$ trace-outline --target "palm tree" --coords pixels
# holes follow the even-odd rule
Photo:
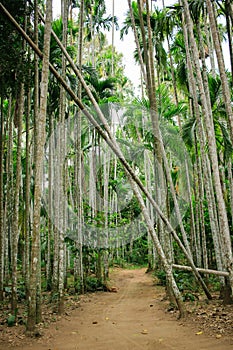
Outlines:
[[[109,30],[113,24],[118,28],[117,17],[109,15],[105,18],[104,16],[106,12],[106,6],[104,0],[87,0],[85,4],[86,20],[84,20],[84,25],[86,28],[87,33],[85,39],[90,42],[92,46],[91,50],[92,62],[92,66],[95,66],[96,45],[95,43],[97,37],[98,39],[99,50],[100,52],[105,41],[105,37],[101,30]]]
[[[83,199],[82,191],[83,193],[82,182],[82,175],[83,177],[82,170],[82,126],[81,128],[82,118],[80,109],[77,114],[77,127],[78,133],[77,138],[76,153],[77,151],[76,164],[77,189],[76,192],[77,207],[78,225],[78,241],[77,245],[79,254],[78,259],[78,267],[80,282],[80,287],[82,294],[84,291],[84,280],[83,257]],[[83,42],[83,38],[84,8],[84,0],[81,0],[80,6],[79,21],[79,35],[78,46],[79,44],[78,53],[78,63],[79,67],[82,67]],[[80,99],[82,99],[82,86],[79,81],[78,88],[78,95]]]

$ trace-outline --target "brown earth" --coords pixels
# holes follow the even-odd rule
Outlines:
[[[83,297],[74,303],[71,299],[67,299],[66,314],[62,317],[54,316],[52,323],[49,309],[43,311],[44,324],[39,327],[43,335],[33,339],[26,337],[24,333],[24,326],[8,327],[0,326],[1,335],[0,342],[0,350],[14,349],[19,350],[117,350],[221,350],[233,350],[233,336],[232,307],[226,310],[217,300],[207,304],[206,302],[195,304],[191,304],[189,316],[184,321],[177,320],[177,314],[173,311],[167,312],[168,304],[164,297],[164,288],[154,285],[151,275],[145,273],[145,269],[129,270],[115,269],[111,275],[111,284],[117,288],[117,293],[100,292]]]

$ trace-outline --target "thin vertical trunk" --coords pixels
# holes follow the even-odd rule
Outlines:
[[[6,173],[8,174],[7,178],[6,187],[6,195],[4,213],[4,229],[5,233],[4,242],[4,263],[5,267],[4,272],[5,282],[8,283],[10,277],[9,271],[9,267],[11,263],[11,258],[9,255],[9,234],[12,230],[12,222],[13,200],[13,180],[14,176],[13,175],[13,158],[12,154],[13,144],[13,125],[12,102],[12,97],[10,94],[8,102],[9,102],[8,107],[8,136],[7,147],[8,153],[7,151],[6,166]]]
[[[63,166],[64,166],[63,161],[66,152],[65,147],[66,143],[65,136],[65,129],[63,126],[60,130],[59,140],[56,141],[59,143],[58,147],[60,150],[59,155],[60,159],[58,161],[60,165],[59,168],[59,178],[60,180],[58,189],[59,195],[59,199],[57,204],[57,208],[59,217],[59,222],[61,222],[62,228],[59,232],[59,248],[58,271],[59,272],[58,279],[58,312],[60,315],[64,313],[64,291],[65,269],[65,256],[64,235],[65,231],[66,223],[65,211],[64,206],[66,202],[64,196],[63,183],[64,185]],[[67,0],[61,0],[61,9],[63,26],[62,29],[62,42],[64,47],[67,48],[67,39],[68,17],[68,4]],[[64,125],[65,117],[65,110],[66,96],[64,88],[61,85],[60,90],[59,122]],[[62,76],[64,80],[66,77],[66,59],[64,54],[62,54]]]
[[[39,257],[38,259],[40,244],[40,215],[41,205],[42,183],[42,170],[44,151],[44,147],[46,138],[45,127],[46,123],[47,101],[49,70],[50,37],[51,33],[52,11],[52,0],[46,0],[46,18],[44,34],[43,62],[42,65],[41,89],[40,102],[40,109],[38,117],[35,121],[36,128],[35,147],[35,168],[34,181],[35,185],[34,190],[34,202],[33,225],[32,240],[31,263],[29,302],[27,326],[27,330],[30,332],[34,331],[36,323],[37,309],[37,305],[36,301],[37,297],[37,276],[39,269]]]
[[[14,196],[13,218],[12,221],[12,263],[11,261],[12,269],[12,303],[11,307],[14,314],[16,313],[17,305],[17,268],[18,248],[19,230],[20,232],[19,221],[19,201],[21,182],[21,156],[22,148],[21,144],[22,140],[22,120],[24,108],[24,88],[23,84],[21,84],[18,101],[18,112],[16,116],[17,120],[17,151],[16,170],[16,174]]]
[[[200,227],[201,233],[200,242],[201,240],[200,253],[201,257],[200,262],[201,265],[198,265],[201,267],[203,262],[203,267],[207,269],[208,267],[208,260],[207,255],[206,240],[205,221],[204,214],[203,199],[205,198],[204,193],[203,174],[202,162],[200,158],[198,158],[198,173],[199,193],[198,197],[199,205],[199,209]]]
[[[78,262],[79,265],[78,270],[79,270],[80,286],[81,292],[84,293],[84,282],[83,259],[83,216],[82,193],[82,146],[81,139],[82,133],[81,122],[82,114],[80,110],[78,110],[77,115],[77,139],[76,150],[77,154],[76,158],[77,170],[77,189],[76,193],[78,222],[77,231],[78,229],[78,249],[79,253]],[[83,33],[84,11],[84,0],[81,0],[80,6],[79,21],[79,27],[78,50],[78,66],[80,67],[82,66],[83,44]],[[80,82],[78,84],[78,96],[81,101],[82,94],[82,86]]]
[[[233,184],[232,167],[232,162],[230,159],[228,162],[228,172],[229,188],[229,197],[231,212],[232,228],[233,226]]]
[[[54,232],[53,230],[54,228],[52,220],[54,214],[53,209],[53,190],[52,190],[54,182],[53,173],[54,164],[53,163],[54,160],[53,155],[53,146],[54,142],[52,134],[53,126],[53,114],[51,114],[49,120],[49,136],[50,134],[49,143],[49,149],[48,170],[48,228],[47,241],[46,272],[46,286],[47,290],[51,290],[52,288],[52,263],[51,259],[52,245],[53,236]]]
[[[31,93],[30,88],[27,95],[27,99],[26,122],[26,167],[25,190],[25,253],[24,251],[25,257],[25,283],[26,295],[28,299],[29,284],[30,274],[30,184],[31,180],[30,163],[30,122],[31,100]]]
[[[231,15],[231,5],[230,1],[232,0],[226,0],[225,3],[225,8],[226,20],[226,24],[228,39],[229,50],[230,56],[231,74],[232,84],[233,82],[233,53],[232,36],[232,32]]]
[[[215,64],[214,49],[213,38],[210,31],[209,26],[209,22],[206,20],[208,19],[207,14],[206,8],[203,10],[205,11],[204,16],[204,28],[206,39],[210,61],[211,73],[213,77],[216,77],[216,69]]]
[[[4,144],[3,140],[4,136],[4,126],[3,105],[3,101],[1,97],[0,104],[0,301],[3,301],[4,276],[4,244],[5,236],[4,231],[3,212],[3,201],[4,203],[3,194],[3,148]]]
[[[103,162],[104,166],[104,171],[103,169],[104,175],[104,184],[103,182],[104,190],[103,202],[104,220],[105,243],[106,247],[108,247],[108,223],[109,193],[109,184],[110,164],[110,158],[109,149],[106,149],[103,156],[104,156]],[[104,266],[104,273],[103,275],[104,279],[104,283],[106,283],[109,275],[108,266],[108,252],[106,249],[103,254]]]

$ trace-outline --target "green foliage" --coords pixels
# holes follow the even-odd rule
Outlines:
[[[24,281],[20,281],[20,283],[18,285],[17,290],[17,294],[18,300],[24,300],[26,298],[25,289],[25,285]],[[7,296],[11,297],[12,291],[12,290],[11,286],[6,286],[5,285],[4,290]]]
[[[104,290],[104,286],[102,282],[97,279],[97,277],[93,276],[86,276],[84,280],[84,284],[85,292],[94,292],[98,290]],[[81,293],[81,283],[80,279],[78,279],[75,285],[75,290],[79,293]]]
[[[1,51],[0,60],[0,94],[5,96],[11,91],[15,96],[17,93],[18,87],[21,82],[25,81],[25,77],[27,76],[26,72],[28,68],[26,65],[26,53],[25,49],[23,45],[23,41],[22,37],[11,23],[1,11],[0,16],[0,53]],[[30,15],[30,7],[28,7],[26,12],[26,0],[3,0],[1,2],[11,14],[22,27],[24,24],[26,14]]]
[[[132,242],[132,247],[129,242],[126,247],[125,258],[128,264],[129,263],[135,265],[144,266],[148,261],[148,247],[147,236],[145,235],[141,237]]]
[[[11,314],[10,314],[7,319],[7,323],[8,327],[11,327],[15,325],[16,320],[16,316]]]
[[[164,270],[156,270],[155,273],[155,275],[158,279],[158,284],[162,286],[166,286],[166,274]]]
[[[183,296],[183,300],[186,301],[193,301],[197,298],[196,294],[198,291],[198,287],[195,279],[192,273],[188,272],[178,271],[174,271],[173,274],[176,281],[177,285]],[[165,270],[161,269],[155,271],[155,275],[157,278],[159,282],[158,283],[159,285],[166,286],[167,284],[166,279],[166,275]]]

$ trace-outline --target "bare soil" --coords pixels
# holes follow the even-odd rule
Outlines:
[[[223,307],[218,299],[206,304],[205,300],[187,304],[190,311],[188,317],[184,320],[177,320],[177,313],[173,310],[168,311],[168,305],[163,287],[154,285],[152,276],[145,273],[145,269],[131,270],[114,269],[111,275],[111,285],[118,291],[113,293],[99,292],[77,298],[68,298],[66,302],[66,314],[60,318],[45,304],[43,313],[44,323],[39,326],[37,338],[29,338],[24,333],[25,326],[7,327],[4,323],[0,327],[0,350],[7,350],[93,350],[176,350],[233,350],[233,322],[232,307]]]

